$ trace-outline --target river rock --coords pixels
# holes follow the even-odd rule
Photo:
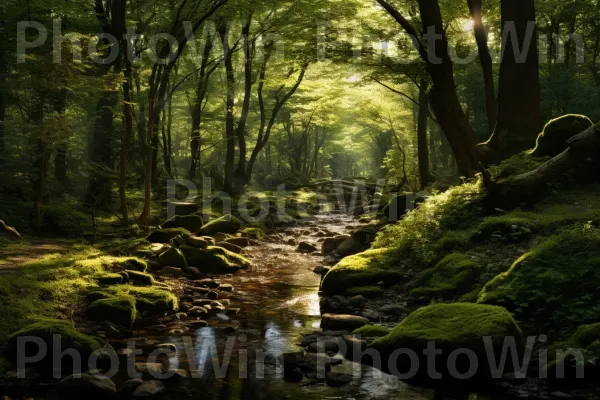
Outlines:
[[[236,254],[241,254],[243,250],[242,248],[232,243],[225,241],[219,241],[221,242],[217,242],[217,246],[223,248],[232,252]]]
[[[328,386],[334,387],[338,387],[343,386],[352,382],[353,380],[353,376],[349,374],[342,373],[336,372],[328,372],[326,376],[325,381]]]
[[[322,266],[318,266],[314,268],[313,272],[317,274],[324,275],[328,273],[331,268],[330,267]]]
[[[349,302],[353,307],[360,308],[364,306],[366,301],[363,295],[358,295],[349,299]]]
[[[202,307],[192,307],[188,312],[188,317],[193,318],[204,318],[208,314],[208,310],[206,308]]]
[[[171,343],[162,343],[155,346],[155,349],[160,350],[172,352],[177,352],[177,347],[175,344]]]
[[[144,383],[143,379],[131,379],[125,382],[123,386],[119,391],[119,397],[124,398],[128,398],[132,397],[133,394],[136,389]]]
[[[307,242],[300,242],[298,246],[296,251],[304,253],[313,253],[317,251],[317,248],[313,245]]]
[[[325,238],[322,244],[321,251],[322,255],[327,255],[334,252],[343,242],[350,238],[350,236],[339,236],[335,237]]]
[[[117,391],[116,386],[113,381],[106,377],[98,375],[94,375],[89,373],[84,373],[80,376],[71,375],[60,382],[57,387],[58,392],[62,398],[83,398],[93,400],[97,400],[110,399],[115,397]]]
[[[166,267],[162,269],[161,274],[169,276],[178,277],[182,276],[183,272],[181,269],[182,268],[172,267]]]
[[[335,251],[339,256],[345,257],[356,254],[360,253],[363,249],[363,245],[359,241],[352,237],[345,240],[339,245]]]
[[[208,322],[203,320],[197,320],[195,321],[191,321],[189,324],[195,328],[200,328],[208,326]]]
[[[288,368],[284,369],[284,380],[285,382],[294,383],[301,383],[304,378],[304,374],[302,370],[298,367],[294,367],[296,368]]]
[[[208,299],[215,300],[219,297],[219,293],[215,291],[211,291],[207,293],[206,296]]]
[[[142,375],[143,379],[156,379],[165,374],[166,369],[162,363],[137,362],[135,365],[135,371]]]
[[[193,247],[204,249],[208,247],[209,245],[208,241],[203,237],[193,236],[188,236],[190,237],[186,237],[186,244]]]
[[[159,395],[166,391],[166,389],[163,383],[159,381],[155,380],[145,382],[141,385],[134,391],[133,398],[136,399],[148,398],[152,398]]]
[[[351,331],[359,328],[369,323],[368,319],[363,317],[351,315],[333,314],[324,314],[322,317],[321,328],[325,330],[347,330]]]
[[[330,353],[328,352],[336,353],[340,350],[340,346],[343,340],[339,338],[329,338],[325,339],[320,339],[315,342],[311,343],[307,348],[307,352],[312,353]]]
[[[300,350],[300,351],[291,352],[282,354],[279,358],[279,360],[284,366],[296,366],[302,363],[303,360],[305,355],[304,351]]]
[[[167,250],[159,255],[158,260],[163,267],[177,267],[182,269],[186,269],[188,265],[184,255],[181,251],[172,247]]]
[[[220,284],[218,281],[210,279],[202,279],[204,280],[197,281],[196,284],[197,286],[209,288],[217,288],[221,285]]]
[[[382,313],[387,314],[398,316],[401,316],[408,313],[408,310],[403,306],[399,304],[389,304],[379,308],[378,311]]]
[[[188,267],[187,271],[189,275],[193,278],[198,278],[202,275],[199,269],[195,267]]]
[[[212,306],[213,300],[207,299],[195,299],[193,302],[194,307],[195,306],[200,307]]]
[[[229,284],[222,284],[217,288],[220,290],[226,292],[233,292],[234,290],[234,289],[233,285]]]
[[[225,242],[230,243],[237,246],[241,248],[247,247],[251,244],[250,243],[249,239],[246,237],[232,237],[234,238],[229,238],[225,240]]]
[[[197,232],[203,225],[203,220],[201,216],[197,215],[177,215],[167,221],[161,226],[163,229],[174,228],[182,228],[186,229],[190,232]]]

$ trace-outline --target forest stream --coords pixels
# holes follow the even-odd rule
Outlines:
[[[246,249],[244,253],[253,263],[252,269],[218,279],[222,283],[231,284],[235,289],[228,298],[233,309],[240,308],[239,314],[230,317],[223,313],[209,318],[207,327],[194,328],[193,323],[182,321],[164,325],[163,330],[152,329],[136,331],[134,339],[144,353],[136,357],[136,362],[148,362],[148,355],[158,343],[174,344],[178,348],[161,361],[173,369],[182,369],[190,373],[190,359],[185,341],[191,339],[197,378],[182,380],[169,391],[166,398],[171,399],[201,398],[226,400],[233,399],[382,399],[386,398],[417,399],[467,398],[472,399],[490,399],[486,396],[472,394],[440,393],[436,390],[414,386],[366,365],[360,365],[339,357],[341,364],[333,367],[332,371],[355,375],[350,384],[333,387],[303,378],[291,382],[275,364],[276,357],[289,352],[298,352],[303,336],[320,330],[321,314],[319,302],[319,288],[320,276],[313,272],[315,267],[323,264],[323,257],[319,252],[311,254],[297,252],[295,243],[305,241],[319,247],[318,238],[309,234],[322,229],[338,234],[344,234],[360,226],[355,218],[342,214],[325,213],[315,216],[310,222],[276,230]],[[221,375],[214,369],[223,368],[224,354],[232,350],[228,369]],[[114,380],[119,386],[130,378],[124,369]],[[110,342],[117,351],[126,347],[126,341]],[[256,359],[256,353],[261,350],[267,355],[264,362]],[[248,362],[244,363],[240,359],[242,353],[247,354]],[[256,377],[259,369],[264,372],[264,378]]]

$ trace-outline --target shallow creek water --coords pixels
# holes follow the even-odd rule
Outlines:
[[[208,327],[192,329],[176,334],[158,334],[146,331],[139,333],[139,339],[177,344],[178,351],[169,355],[170,366],[188,371],[195,369],[195,379],[185,379],[170,387],[167,399],[217,399],[221,400],[290,399],[449,399],[453,398],[486,399],[490,397],[475,394],[463,395],[444,393],[410,385],[372,368],[347,361],[332,369],[339,372],[354,373],[354,381],[346,386],[335,388],[322,385],[305,385],[285,382],[283,375],[274,365],[273,358],[285,352],[296,351],[303,335],[319,329],[320,315],[318,291],[320,277],[311,271],[324,260],[320,255],[297,254],[295,245],[286,244],[285,240],[270,241],[268,237],[256,246],[246,248],[245,253],[255,265],[252,269],[220,280],[234,285],[235,291],[230,295],[231,307],[240,308],[240,312],[232,318],[222,315],[210,318]],[[348,232],[347,225],[358,225],[355,219],[340,214],[323,214],[309,224],[274,232],[284,238],[295,237],[297,241],[307,241],[319,245],[316,237],[304,235],[308,229],[317,227],[341,234]],[[269,354],[264,363],[257,355],[260,351]],[[138,357],[138,361],[146,361],[150,346],[148,352]],[[257,371],[264,371],[262,378]],[[124,373],[120,380],[127,379]]]

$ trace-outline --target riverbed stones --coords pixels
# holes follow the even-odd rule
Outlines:
[[[236,254],[241,254],[243,250],[242,248],[234,244],[227,241],[219,241],[216,245]]]
[[[185,257],[181,251],[172,247],[167,250],[159,255],[158,260],[163,267],[176,267],[182,269],[187,269],[188,265]]]
[[[321,252],[323,255],[327,255],[334,252],[343,242],[350,238],[350,236],[337,236],[335,237],[325,238],[323,242],[322,243]]]
[[[300,242],[296,250],[297,251],[303,253],[313,253],[317,251],[317,248],[313,245],[307,242]]]
[[[134,399],[140,399],[153,398],[161,394],[166,391],[166,388],[162,382],[155,380],[145,382],[141,385],[134,391],[133,396]]]
[[[135,369],[137,373],[141,374],[143,379],[155,379],[159,378],[165,374],[166,369],[162,363],[139,362],[135,362]]]
[[[111,399],[115,397],[117,391],[114,382],[108,378],[103,376],[86,373],[81,374],[81,376],[71,375],[60,382],[57,387],[58,393],[64,398],[84,398],[92,400],[96,400]]]
[[[220,282],[212,279],[203,279],[196,282],[196,284],[197,286],[209,288],[217,288],[220,286]]]
[[[353,376],[349,374],[331,371],[327,373],[325,378],[325,382],[328,386],[335,387],[340,387],[348,384],[353,381]]]
[[[378,311],[382,313],[391,315],[400,316],[404,315],[408,313],[408,311],[403,305],[397,304],[389,304],[383,306],[378,309]]]
[[[300,350],[298,351],[285,353],[280,356],[279,358],[280,362],[285,366],[283,367],[289,366],[293,367],[298,365],[302,363],[303,360],[305,355],[304,351]]]
[[[171,343],[162,343],[155,346],[155,349],[163,351],[173,352],[177,352],[177,347],[175,344]]]
[[[313,272],[317,274],[324,275],[328,273],[331,268],[330,267],[322,266],[318,266],[313,269]]]
[[[188,312],[188,317],[191,318],[204,318],[208,314],[208,310],[206,308],[202,307],[192,307]]]
[[[250,243],[249,239],[246,237],[232,237],[234,238],[229,238],[225,239],[225,243],[230,243],[241,248],[247,247],[251,244]]]
[[[167,221],[161,226],[163,229],[168,228],[182,228],[186,229],[190,232],[196,232],[202,228],[203,224],[203,220],[201,216],[197,215],[176,215]]]
[[[310,353],[330,353],[328,352],[336,353],[345,346],[341,344],[345,342],[340,338],[329,338],[325,339],[320,339],[314,342],[307,346],[306,350]]]
[[[168,276],[178,277],[182,276],[183,272],[181,268],[173,267],[166,267],[161,270],[161,274]]]
[[[125,382],[119,391],[119,397],[124,398],[130,398],[133,394],[136,389],[144,383],[143,379],[131,379]]]
[[[219,295],[219,293],[215,291],[211,291],[207,293],[206,296],[209,299],[214,300],[218,299]]]
[[[233,292],[234,290],[234,289],[233,285],[229,284],[222,284],[217,288],[220,290],[226,292]]]
[[[358,308],[362,308],[365,305],[366,301],[363,295],[358,295],[349,299],[349,303],[354,307]]]
[[[197,307],[213,306],[213,300],[207,299],[196,299],[193,301],[193,305]]]
[[[208,241],[205,238],[196,236],[190,236],[186,238],[186,244],[193,247],[204,249],[208,247],[209,245]]]
[[[335,251],[340,257],[345,257],[359,253],[363,250],[363,245],[359,241],[352,237],[347,239],[346,239],[339,245]]]
[[[351,331],[359,328],[369,323],[369,319],[362,317],[353,315],[331,314],[324,314],[322,317],[321,328],[325,330],[347,330]]]
[[[197,320],[195,321],[190,321],[190,325],[195,328],[201,328],[206,327],[208,326],[208,322],[204,320]]]

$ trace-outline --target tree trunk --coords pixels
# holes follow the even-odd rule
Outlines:
[[[34,141],[35,145],[34,149],[35,153],[34,163],[34,167],[37,172],[37,176],[34,180],[34,202],[36,227],[39,232],[43,226],[42,204],[44,201],[47,170],[47,149],[46,136],[44,130],[44,119],[45,95],[39,91],[31,114],[31,120],[35,127],[34,132],[35,136]]]
[[[585,131],[571,138],[568,142],[569,147],[563,152],[532,171],[496,182],[492,182],[489,174],[484,175],[484,182],[488,190],[488,199],[490,207],[502,207],[509,208],[518,206],[529,196],[535,195],[544,189],[547,183],[561,176],[567,171],[584,162],[591,157],[597,159],[600,149],[600,128],[594,125]]]
[[[427,92],[428,84],[426,80],[422,80],[419,89],[419,103],[417,131],[418,153],[419,174],[420,174],[421,189],[424,189],[429,183],[434,182],[435,179],[431,173],[429,158],[429,150],[428,146],[427,135],[429,112],[429,105]]]
[[[226,73],[226,111],[225,130],[226,150],[224,191],[230,194],[234,194],[235,186],[234,166],[235,160],[235,141],[236,137],[234,117],[235,93],[235,72],[233,67],[231,50],[229,46],[228,32],[226,26],[220,26],[219,33],[224,50],[224,62]]]
[[[431,106],[442,129],[455,155],[461,175],[468,178],[474,177],[479,170],[479,155],[476,148],[477,139],[463,110],[457,93],[452,62],[448,52],[448,43],[442,19],[440,8],[437,0],[419,0],[419,6],[422,22],[423,32],[427,32],[434,28],[436,34],[441,36],[441,40],[436,41],[434,46],[425,47],[422,43],[415,43],[421,57],[426,64],[428,72],[433,83],[433,87],[430,93]],[[401,25],[404,30],[418,41],[420,36],[414,27],[397,10],[384,0],[377,0],[380,5]]]
[[[468,4],[473,21],[475,37],[478,49],[479,57],[484,79],[484,89],[486,105],[486,109],[488,122],[488,135],[492,135],[494,131],[497,121],[498,107],[496,99],[495,90],[492,59],[489,50],[487,33],[483,24],[482,17],[482,0],[468,0]]]
[[[0,165],[4,164],[6,159],[5,148],[5,120],[6,112],[5,89],[5,82],[2,71],[0,71]],[[4,58],[0,55],[0,59]],[[0,63],[4,63],[1,60]]]
[[[124,130],[124,134],[121,145],[120,154],[120,179],[119,183],[120,205],[120,211],[123,223],[126,227],[129,222],[128,213],[127,196],[126,192],[127,184],[127,156],[133,134],[133,112],[132,101],[133,101],[131,93],[132,88],[131,63],[127,60],[125,60],[125,74],[122,87],[123,95],[123,110],[125,122]]]
[[[519,152],[532,148],[535,144],[536,137],[542,128],[542,122],[540,108],[540,86],[539,75],[536,18],[534,0],[501,0],[503,35],[502,45],[503,55],[500,69],[498,99],[498,120],[494,133],[481,149],[481,153],[486,162],[497,162]],[[511,36],[508,36],[511,27],[513,27]],[[518,48],[521,55],[514,51]]]

